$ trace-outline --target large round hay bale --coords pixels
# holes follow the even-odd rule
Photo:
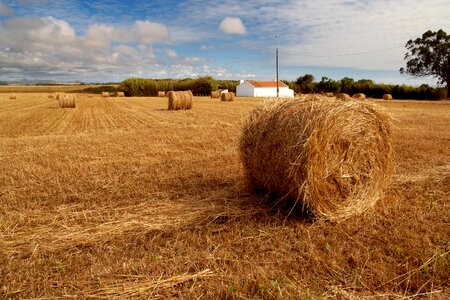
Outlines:
[[[344,93],[339,93],[336,95],[336,99],[344,101],[349,101],[351,98],[348,94]]]
[[[249,185],[257,190],[278,194],[279,199],[310,210],[318,216],[337,221],[347,218],[352,215],[359,214],[374,206],[388,184],[392,173],[392,147],[391,143],[392,129],[391,118],[384,110],[373,103],[357,101],[341,102],[331,98],[316,98],[311,96],[304,99],[275,101],[267,102],[253,112],[244,126],[240,142],[240,155]]]
[[[384,100],[393,100],[393,98],[391,94],[384,94],[383,97]]]
[[[110,93],[108,92],[102,92],[102,97],[108,98],[109,96],[110,98]]]
[[[167,93],[168,99],[168,110],[187,110],[192,108],[193,104],[193,95],[191,91],[187,91],[171,91]]]
[[[116,95],[116,97],[125,97],[125,96],[124,92],[117,92]]]
[[[63,95],[59,97],[58,101],[61,108],[75,108],[76,106],[76,95],[74,94],[61,94]]]
[[[54,98],[59,101],[59,100],[63,98],[61,97],[64,97],[65,93],[63,92],[55,92],[54,94]]]
[[[220,97],[221,101],[234,101],[234,94],[233,92],[229,92],[227,93],[221,93]]]
[[[221,91],[212,91],[210,95],[210,98],[220,98],[221,94]]]
[[[359,100],[365,100],[366,98],[365,94],[361,93],[356,93],[358,94],[355,94],[351,97]]]
[[[15,93],[11,93],[9,97],[9,99],[17,99],[17,97]]]
[[[335,95],[331,92],[327,92],[325,95],[328,97],[332,97]]]
[[[158,97],[165,97],[166,93],[165,91],[158,91]]]

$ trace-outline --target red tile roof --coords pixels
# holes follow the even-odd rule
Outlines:
[[[248,80],[247,82],[251,84],[251,85],[255,87],[259,87],[276,88],[277,86],[277,85],[276,81],[260,81]],[[280,81],[279,83],[279,87],[288,87],[287,85]]]

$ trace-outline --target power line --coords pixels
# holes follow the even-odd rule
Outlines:
[[[384,48],[380,49],[363,51],[357,52],[343,53],[339,54],[321,55],[306,55],[302,54],[303,57],[320,58],[342,57],[353,56],[378,53],[392,50],[404,48],[405,47],[401,47],[397,46],[397,47]]]

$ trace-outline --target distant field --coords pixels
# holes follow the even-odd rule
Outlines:
[[[450,102],[406,101],[376,101],[392,113],[395,120],[395,178],[387,194],[371,213],[337,224],[310,219],[265,206],[263,197],[255,195],[246,189],[237,147],[242,122],[260,100],[247,98],[225,103],[205,97],[196,97],[191,111],[167,111],[167,98],[102,98],[98,96],[78,95],[76,109],[60,109],[56,100],[48,98],[46,93],[17,93],[17,100],[10,100],[7,92],[0,95],[0,298],[90,298],[273,299],[450,299]]]
[[[15,86],[11,85],[4,86],[0,85],[0,93],[42,93],[61,92],[65,92],[82,90],[91,87],[98,87],[103,85],[85,85],[63,86],[31,86],[19,85]]]

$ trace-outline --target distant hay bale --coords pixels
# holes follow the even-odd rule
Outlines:
[[[332,97],[335,95],[331,92],[327,92],[325,95],[328,97]]]
[[[339,93],[336,95],[336,99],[344,101],[347,101],[351,99],[351,98],[348,94],[344,93]]]
[[[117,92],[116,95],[118,97],[125,97],[125,96],[124,92]]]
[[[240,155],[245,171],[248,184],[256,190],[273,193],[279,200],[311,210],[316,216],[338,221],[363,212],[374,206],[389,183],[392,172],[392,147],[391,143],[392,125],[390,116],[381,108],[370,102],[355,101],[341,102],[333,98],[309,96],[303,99],[270,101],[253,111],[244,126],[240,140]]]
[[[358,94],[355,94],[351,97],[359,100],[365,100],[366,98],[365,94],[361,93],[356,93]]]
[[[187,110],[192,108],[193,104],[193,95],[191,91],[187,91],[171,91],[167,93],[168,99],[168,110]]]
[[[165,97],[166,93],[165,91],[158,91],[158,97]]]
[[[383,97],[384,100],[393,100],[393,98],[391,94],[384,94]]]
[[[102,92],[102,97],[106,97],[104,98],[110,97],[110,93],[108,92]]]
[[[16,99],[17,97],[15,93],[11,93],[9,97],[9,99]]]
[[[212,91],[210,95],[210,98],[220,98],[221,94],[221,91]]]
[[[76,106],[76,95],[74,94],[65,94],[58,98],[59,106],[62,108],[75,108]]]
[[[235,97],[233,92],[230,92],[226,93],[222,93],[220,96],[221,101],[234,101],[234,99]]]
[[[65,92],[55,92],[54,94],[54,98],[59,101],[59,100],[63,98],[65,94]]]

